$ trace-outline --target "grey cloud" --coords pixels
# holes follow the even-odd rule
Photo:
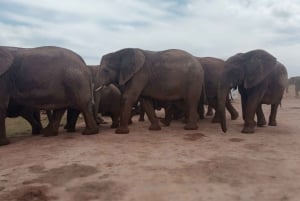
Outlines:
[[[258,1],[254,0],[169,0],[162,1],[158,0],[141,1],[137,0],[88,0],[84,1],[74,0],[46,0],[42,1],[30,0],[1,0],[0,5],[0,27],[1,31],[0,40],[1,45],[28,46],[39,46],[49,44],[70,48],[82,55],[89,64],[98,64],[102,54],[126,47],[138,47],[146,49],[159,50],[171,48],[177,48],[186,50],[198,56],[213,56],[226,58],[238,52],[244,52],[251,49],[262,48],[274,53],[285,62],[289,64],[289,68],[296,72],[297,61],[298,57],[296,48],[300,46],[299,36],[300,30],[300,6],[296,0],[277,1],[269,0]]]

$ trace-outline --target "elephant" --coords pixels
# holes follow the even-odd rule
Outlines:
[[[218,108],[221,118],[221,125],[223,132],[227,131],[226,121],[225,106],[226,99],[230,88],[238,86],[238,89],[241,96],[242,111],[244,122],[244,126],[241,133],[254,133],[256,124],[257,126],[263,126],[267,124],[262,109],[262,104],[271,104],[271,112],[269,118],[269,126],[276,126],[277,124],[276,120],[277,110],[283,96],[283,94],[287,84],[287,71],[284,65],[277,61],[277,59],[265,50],[258,49],[243,53],[239,53],[231,57],[226,60],[224,70],[222,73],[218,89]],[[256,113],[257,117],[257,124],[254,119]]]
[[[91,81],[89,78],[89,72],[83,59],[77,54],[70,50],[58,47],[48,46],[33,48],[21,48],[0,46],[0,51],[0,140],[0,145],[5,145],[10,143],[6,136],[5,123],[6,113],[9,101],[11,98],[19,104],[29,107],[48,110],[54,110],[52,121],[43,131],[45,136],[57,135],[60,121],[66,107],[72,107],[81,111],[85,119],[86,127],[82,134],[94,134],[98,133],[98,127],[94,119],[92,107],[93,107],[92,96],[93,94]]]
[[[40,116],[40,111],[41,110],[30,107],[27,107],[23,105],[21,105],[17,103],[12,99],[10,99],[9,102],[6,113],[6,116],[10,118],[15,118],[20,116],[24,118],[24,119],[28,121],[32,128],[32,133],[33,135],[37,135],[41,133],[42,127]]]
[[[137,101],[139,97],[147,97],[159,100],[167,101],[183,99],[186,102],[188,114],[188,121],[184,128],[190,130],[198,128],[197,122],[198,118],[197,110],[198,102],[200,98],[204,77],[204,73],[201,64],[195,59],[193,55],[181,50],[174,49],[162,51],[149,51],[136,48],[125,48],[112,53],[107,54],[102,57],[99,70],[97,74],[98,83],[95,83],[96,87],[100,87],[112,83],[116,83],[123,87],[120,118],[120,126],[114,131],[118,134],[124,134],[129,133],[128,122],[131,115],[131,109],[133,104]],[[144,99],[145,111],[151,123],[149,130],[160,130],[161,128],[155,115],[153,105],[148,99]]]
[[[295,96],[298,97],[299,97],[300,85],[300,76],[293,76],[295,77],[290,77],[288,80],[288,84],[286,88],[286,92],[288,93],[288,89],[290,85],[295,85]]]
[[[213,115],[212,108],[216,111],[215,115],[212,120],[213,124],[214,123],[220,122],[220,117],[218,114],[217,106],[217,102],[218,84],[220,80],[221,74],[224,68],[225,61],[221,59],[212,57],[196,57],[201,64],[203,68],[204,72],[204,84],[205,90],[202,90],[206,93],[199,103],[199,110],[198,108],[200,119],[204,119],[204,105],[205,101],[208,105],[207,115],[209,116]],[[177,112],[181,109],[180,105],[176,104],[175,106],[174,104],[166,109],[165,108],[166,113],[166,117],[163,121],[164,125],[169,125],[172,119],[172,113]],[[229,96],[229,92],[226,98],[226,107],[231,115],[231,119],[234,120],[238,118],[238,113],[231,103]]]
[[[116,128],[120,125],[119,124],[121,97],[121,92],[115,85],[111,84],[107,86],[102,88],[101,89],[94,92],[95,108],[95,114],[94,114],[98,124],[103,123],[104,123],[104,121],[101,116],[100,118],[97,113],[110,116],[112,120],[112,123],[111,128]],[[76,121],[77,121],[80,111],[69,108],[67,112],[67,123],[65,127],[69,133],[70,132],[74,132],[75,130]],[[100,66],[98,65],[87,65],[90,72],[91,79],[94,84],[95,80],[95,76]]]
[[[211,107],[216,111],[215,115],[212,120],[212,122],[217,123],[215,122],[220,122],[220,119],[217,108],[217,102],[218,84],[220,80],[222,71],[223,71],[225,63],[224,60],[218,58],[210,57],[197,57],[198,60],[201,64],[203,68],[205,76],[204,75],[205,91],[207,103],[209,107],[208,114],[211,114]],[[226,98],[226,107],[229,112],[231,115],[231,119],[234,120],[238,118],[238,113],[234,107],[233,107],[229,98],[229,92]],[[204,114],[201,115],[204,116]]]

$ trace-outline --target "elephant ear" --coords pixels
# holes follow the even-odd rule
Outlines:
[[[121,55],[120,54],[121,59],[120,63],[119,80],[119,84],[122,85],[123,85],[133,77],[136,72],[137,72],[141,69],[144,64],[145,60],[145,56],[141,50],[137,49],[123,49]]]
[[[6,72],[11,66],[13,62],[13,56],[6,50],[2,48],[0,48],[0,76]]]
[[[244,81],[244,87],[247,88],[251,88],[257,85],[265,79],[276,67],[276,58],[267,52],[263,50],[254,50],[249,52],[248,52],[243,55],[244,59],[245,74]]]

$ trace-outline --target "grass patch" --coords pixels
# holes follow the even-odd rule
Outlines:
[[[18,118],[6,118],[6,131],[7,137],[11,137],[24,136],[31,135],[31,125],[25,119],[21,117],[16,117]],[[41,114],[41,122],[43,127],[46,127],[48,123],[48,119],[46,115],[45,114]],[[60,124],[60,126],[64,126],[66,122],[66,113],[65,113]],[[82,122],[83,118],[79,118],[77,122]]]

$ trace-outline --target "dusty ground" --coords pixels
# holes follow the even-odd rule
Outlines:
[[[179,122],[173,122],[171,127],[164,127],[160,132],[151,132],[147,130],[149,122],[140,123],[135,119],[129,135],[117,135],[106,125],[102,126],[100,134],[92,136],[83,136],[79,133],[71,134],[66,133],[62,130],[57,137],[50,138],[29,136],[11,138],[12,143],[7,146],[0,147],[0,201],[7,201],[13,200],[22,201],[45,201],[49,200],[76,201],[104,200],[145,201],[165,201],[169,200],[196,201],[296,201],[300,200],[300,100],[294,97],[291,90],[291,94],[285,95],[282,105],[278,113],[278,127],[257,128],[256,133],[251,135],[241,134],[242,124],[241,118],[235,121],[228,120],[228,133],[222,134],[219,124],[210,124],[210,117],[199,122],[199,131],[183,131],[183,124]],[[235,100],[234,105],[240,110],[239,100]],[[265,106],[265,114],[269,115],[269,107]],[[82,123],[77,129],[82,131]]]

